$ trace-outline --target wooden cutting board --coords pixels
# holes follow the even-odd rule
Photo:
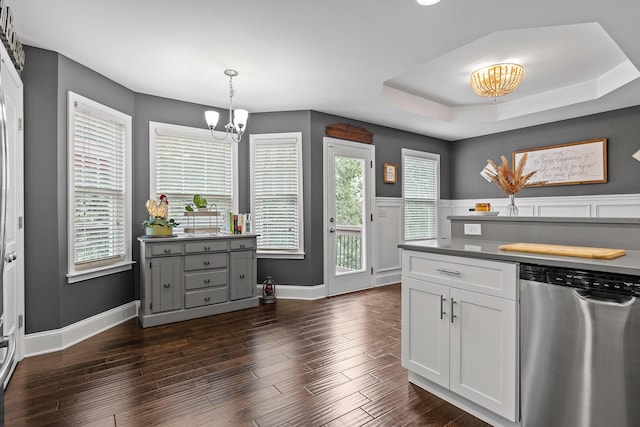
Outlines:
[[[577,257],[597,259],[613,259],[622,256],[626,254],[625,250],[619,249],[602,248],[556,245],[544,244],[526,243],[516,243],[512,244],[499,245],[499,250],[556,255]]]

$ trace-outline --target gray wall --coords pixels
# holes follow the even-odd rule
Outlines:
[[[133,92],[95,72],[58,54],[40,49],[25,47],[29,62],[22,75],[25,87],[25,290],[26,333],[31,333],[63,327],[133,300],[134,294],[133,270],[69,285],[66,278],[67,266],[67,91],[72,91],[130,115],[134,114],[134,96]]]
[[[459,141],[452,144],[452,168],[456,169],[452,177],[451,199],[461,199],[504,196],[503,192],[494,184],[487,182],[478,175],[485,165],[487,159],[500,163],[500,155],[505,155],[511,163],[511,152],[519,150],[601,138],[608,138],[607,168],[608,172],[608,183],[526,188],[519,195],[526,197],[586,195],[625,194],[640,192],[640,163],[630,156],[640,148],[640,106],[615,111],[568,120],[507,132]]]

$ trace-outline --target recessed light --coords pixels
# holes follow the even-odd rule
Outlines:
[[[418,4],[427,6],[436,4],[440,2],[442,0],[417,0],[417,2]]]

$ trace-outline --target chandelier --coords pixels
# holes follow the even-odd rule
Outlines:
[[[229,76],[229,121],[225,126],[226,133],[223,138],[217,138],[213,131],[219,119],[219,113],[216,111],[205,111],[205,117],[206,121],[213,138],[217,140],[225,140],[229,134],[234,142],[239,143],[245,130],[248,118],[248,110],[240,109],[233,110],[233,104],[232,104],[234,93],[232,81],[233,77],[238,76],[238,71],[231,69],[224,70],[225,75]]]
[[[475,71],[471,75],[470,80],[470,84],[476,94],[480,96],[496,98],[510,93],[517,89],[521,82],[524,75],[524,69],[522,65],[511,63],[502,63],[488,66]]]

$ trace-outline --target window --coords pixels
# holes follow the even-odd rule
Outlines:
[[[69,156],[68,173],[69,263],[67,276],[70,283],[131,269],[131,132],[132,118],[127,115],[69,91],[68,96],[68,148]]]
[[[194,194],[198,194],[207,199],[209,205],[220,212],[220,217],[211,219],[223,230],[228,230],[229,212],[237,212],[237,145],[230,138],[220,141],[213,139],[209,130],[154,122],[150,122],[150,197],[158,199],[161,194],[165,194],[169,201],[169,216],[181,224],[174,231],[181,232],[189,222],[184,215],[186,205],[192,202]],[[209,218],[198,218],[199,221],[209,221]],[[218,138],[225,134],[216,132]]]
[[[439,172],[440,155],[406,149],[402,149],[402,184],[404,219],[404,240],[437,239],[438,233]]]
[[[250,135],[251,167],[251,211],[253,215],[253,229],[257,235],[257,249],[259,257],[286,258],[304,258],[303,232],[302,147],[302,133],[291,133]]]

